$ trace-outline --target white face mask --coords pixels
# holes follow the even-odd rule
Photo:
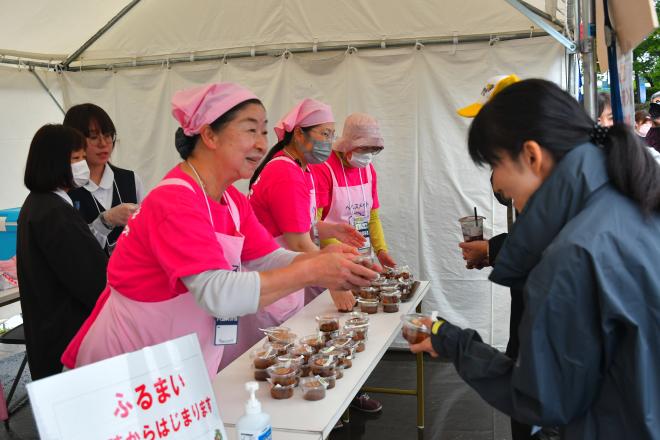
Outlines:
[[[90,177],[90,171],[86,160],[82,160],[71,164],[71,166],[74,182],[75,187],[81,187],[85,186],[88,182]]]
[[[641,137],[645,137],[652,126],[652,123],[648,122],[649,123],[644,123],[644,124],[640,126],[638,133]]]
[[[352,153],[350,158],[347,158],[347,162],[353,167],[358,168],[366,168],[371,162],[373,158],[374,154],[372,153]]]

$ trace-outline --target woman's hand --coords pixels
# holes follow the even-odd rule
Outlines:
[[[324,252],[306,260],[309,272],[313,277],[313,282],[309,284],[325,287],[331,290],[349,290],[359,287],[366,287],[370,285],[370,281],[376,278],[379,273],[353,261],[357,256],[350,253]]]
[[[462,250],[463,257],[466,262],[466,267],[469,269],[475,268],[480,269],[490,265],[488,258],[488,248],[489,244],[487,240],[477,240],[479,241],[463,242],[459,243],[459,246]]]
[[[106,222],[115,226],[125,226],[132,215],[139,209],[139,205],[131,203],[123,203],[104,212],[103,216]]]
[[[433,358],[438,357],[438,353],[434,351],[431,341],[431,337],[428,337],[421,342],[417,344],[409,344],[410,351],[413,353],[421,353],[425,352],[430,354]],[[421,319],[425,326],[430,330],[434,322],[431,318],[425,317]]]
[[[396,263],[386,250],[381,250],[377,253],[377,257],[382,266],[392,267],[396,267]]]
[[[321,253],[336,253],[354,255],[356,256],[359,255],[357,248],[343,243],[334,243],[324,247],[321,251]]]
[[[343,291],[330,290],[330,294],[336,307],[337,307],[338,311],[352,311],[356,301],[355,297],[351,291]]]
[[[354,227],[349,224],[343,223],[333,223],[322,221],[317,224],[320,239],[322,240],[334,238],[344,243],[358,248],[364,244],[366,240]]]

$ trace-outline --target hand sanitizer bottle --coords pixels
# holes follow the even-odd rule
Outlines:
[[[238,421],[236,426],[238,435],[238,440],[272,440],[271,428],[269,415],[261,411],[261,403],[256,399],[255,394],[260,385],[255,381],[250,381],[245,384],[246,389],[251,396],[245,405],[245,413]]]

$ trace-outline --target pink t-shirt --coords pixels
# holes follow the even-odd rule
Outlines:
[[[251,189],[249,200],[253,210],[259,220],[274,237],[280,236],[284,233],[307,233],[311,228],[310,199],[310,192],[314,185],[310,171],[303,171],[300,166],[288,160],[271,160],[264,168]],[[280,151],[273,158],[285,156],[285,152]]]
[[[209,199],[214,228],[211,223],[203,192],[197,183],[177,166],[164,177],[184,179],[195,189],[195,193],[181,185],[169,185],[155,189],[144,200],[137,215],[130,220],[108,265],[108,283],[126,297],[141,301],[160,301],[172,298],[187,290],[180,278],[209,270],[220,269],[233,270],[225,259],[214,232],[230,235],[237,235],[227,204]],[[241,259],[247,261],[262,257],[278,248],[268,231],[258,222],[245,196],[231,185],[226,191],[237,207],[240,220],[240,232],[245,238]]]
[[[332,175],[325,164],[311,165],[312,172],[316,186],[316,198],[318,208],[323,208],[323,220],[326,217],[331,205],[333,192],[333,184]],[[367,168],[357,168],[346,166],[342,167],[341,160],[335,151],[330,156],[326,163],[330,165],[333,171],[339,187],[354,186],[358,186],[362,183],[368,183]],[[377,177],[376,172],[372,164],[369,164],[372,178],[371,192],[372,192],[373,205],[371,209],[379,209],[379,203],[377,191]]]

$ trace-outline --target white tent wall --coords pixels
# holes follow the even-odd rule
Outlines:
[[[562,85],[564,74],[564,49],[549,37],[503,42],[490,46],[485,43],[459,45],[455,53],[449,46],[427,46],[418,51],[413,48],[366,50],[351,54],[337,53],[297,54],[289,58],[257,57],[202,64],[177,65],[171,68],[151,68],[111,71],[67,72],[60,75],[66,106],[84,102],[94,102],[107,110],[117,125],[120,142],[113,156],[114,163],[137,171],[150,189],[178,160],[172,141],[176,125],[170,113],[169,99],[175,90],[214,81],[236,81],[252,89],[265,102],[271,125],[300,99],[311,96],[331,104],[338,122],[336,131],[341,132],[344,118],[352,111],[369,112],[380,120],[386,144],[385,151],[375,159],[384,230],[393,254],[400,263],[410,264],[420,278],[431,279],[433,288],[423,304],[427,310],[437,309],[449,320],[478,329],[485,340],[503,348],[508,336],[509,291],[493,286],[487,279],[488,271],[467,271],[456,243],[462,240],[457,218],[472,212],[473,205],[487,218],[486,234],[490,236],[505,230],[505,212],[493,198],[487,169],[474,167],[467,153],[466,136],[469,121],[456,116],[455,109],[474,100],[490,75],[516,72],[520,77],[545,77]],[[274,134],[269,130],[271,145],[275,142]],[[239,182],[238,187],[245,190],[247,182]]]
[[[0,135],[0,209],[15,207],[21,206],[28,192],[23,183],[23,179],[28,150],[32,138],[38,128],[47,123],[61,123],[63,116],[61,111],[45,91],[33,74],[26,68],[17,68],[6,66],[0,66],[0,123],[2,128]],[[37,73],[59,101],[63,102],[59,88],[60,84],[54,72],[38,71]]]

